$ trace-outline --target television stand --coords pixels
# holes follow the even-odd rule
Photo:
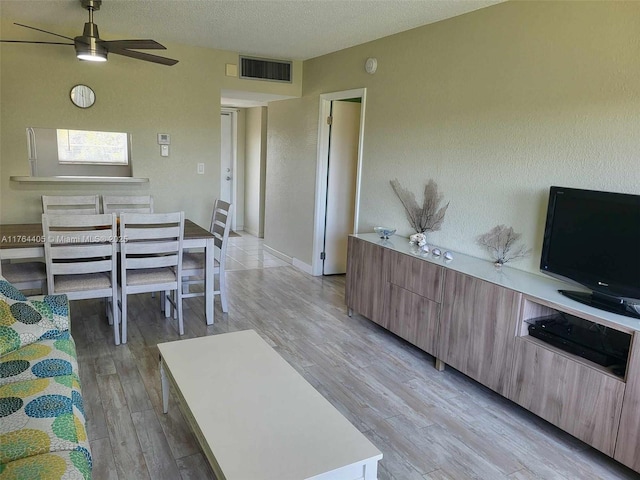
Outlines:
[[[635,311],[628,303],[621,298],[594,293],[590,293],[578,291],[566,290],[557,290],[563,295],[579,302],[599,309],[626,316],[640,319],[640,312]]]

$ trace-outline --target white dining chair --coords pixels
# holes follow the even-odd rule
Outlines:
[[[118,215],[122,213],[154,213],[154,208],[153,197],[150,195],[126,196],[102,195],[102,207],[103,213],[115,213]]]
[[[107,298],[107,316],[113,327],[115,345],[120,344],[120,340],[117,303],[117,227],[115,214],[79,215],[53,215],[43,214],[42,218],[47,278],[48,294],[66,294],[70,300],[101,298]]]
[[[184,212],[158,214],[124,213],[120,214],[120,284],[119,295],[122,324],[122,344],[127,342],[128,309],[128,295],[160,291],[173,293],[171,297],[165,293],[165,316],[170,317],[170,303],[177,313],[179,335],[184,335],[181,282],[182,260],[182,248],[184,232]]]
[[[228,304],[225,271],[225,260],[231,221],[233,213],[233,205],[218,198],[214,204],[214,208],[211,221],[210,231],[214,236],[214,243],[216,248],[214,250],[214,295],[220,295],[222,311],[228,313]],[[185,252],[183,256],[183,265],[182,269],[183,281],[183,298],[199,296],[204,296],[205,292],[190,292],[190,285],[200,283],[204,284],[205,266],[205,254],[202,252]],[[218,275],[218,290],[215,289],[215,276]]]
[[[80,215],[87,214],[92,215],[100,213],[99,195],[75,196],[70,195],[54,196],[42,195],[43,214],[68,215]]]
[[[7,261],[0,264],[0,275],[8,281],[19,290],[43,294],[47,294],[47,285],[46,268],[45,263],[41,261],[25,262],[11,262]]]

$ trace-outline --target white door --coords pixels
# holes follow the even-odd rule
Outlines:
[[[346,273],[348,235],[353,233],[354,223],[356,186],[361,103],[337,100],[332,102],[331,113],[332,121],[330,131],[328,168],[327,177],[327,188],[323,275]]]
[[[233,167],[233,142],[232,113],[224,112],[221,115],[221,152],[220,199],[234,204],[233,191],[233,178],[234,174]],[[235,226],[232,218],[232,223],[231,228],[234,230]]]

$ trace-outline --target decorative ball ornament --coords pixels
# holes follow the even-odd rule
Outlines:
[[[442,253],[440,249],[436,248],[435,247],[432,251],[432,255],[437,258],[441,256]]]
[[[451,261],[453,258],[453,254],[449,251],[445,251],[443,255],[444,259],[447,261]]]
[[[370,74],[374,74],[376,72],[377,68],[377,59],[373,57],[370,57],[366,60],[365,65],[365,71]]]

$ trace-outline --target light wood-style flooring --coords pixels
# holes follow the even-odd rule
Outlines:
[[[379,468],[379,479],[492,479],[634,479],[640,476],[450,368],[440,373],[433,368],[433,358],[358,315],[348,318],[344,302],[344,276],[313,278],[290,267],[227,272],[230,296],[230,314],[223,315],[217,300],[215,326],[207,327],[203,319],[203,297],[185,300],[185,338],[254,328],[320,392],[384,453]],[[168,414],[162,414],[157,343],[179,339],[174,323],[160,315],[158,299],[146,294],[133,297],[130,305],[129,338],[127,345],[113,346],[111,330],[104,317],[104,305],[99,301],[72,302],[72,332],[76,342],[96,479],[208,479],[214,477],[173,399]],[[197,365],[193,368],[215,368],[215,365]]]

